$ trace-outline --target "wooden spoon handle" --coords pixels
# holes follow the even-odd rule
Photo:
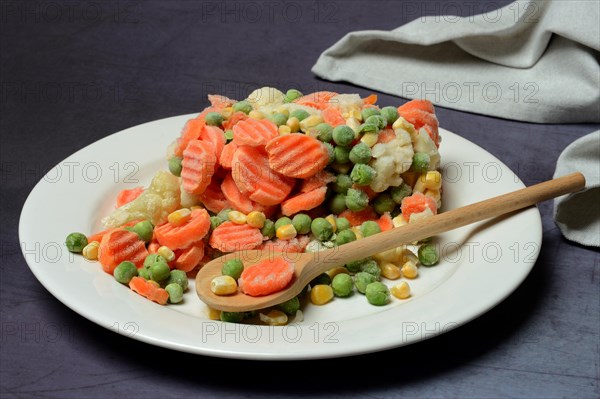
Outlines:
[[[323,258],[330,264],[343,264],[369,256],[411,242],[429,237],[473,223],[501,215],[530,206],[542,201],[580,190],[585,187],[585,179],[583,175],[577,172],[512,192],[439,214],[427,219],[423,222],[412,223],[322,252]]]

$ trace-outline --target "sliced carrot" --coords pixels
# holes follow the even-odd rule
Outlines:
[[[100,243],[98,254],[98,259],[102,266],[104,271],[112,275],[115,269],[122,261],[129,261],[135,264],[138,268],[142,267],[144,260],[148,254],[147,250],[144,243],[136,233],[121,228],[117,228],[110,231],[104,235]]]
[[[222,109],[210,106],[206,108],[197,115],[195,119],[202,120],[204,120],[206,115],[211,112],[218,112]]]
[[[394,228],[394,226],[390,214],[386,212],[382,215],[380,217],[377,221],[378,225],[379,225],[381,230],[384,231],[390,230],[390,229]]]
[[[435,113],[434,107],[430,100],[422,100],[416,99],[408,102],[398,107],[398,111],[400,115],[411,110],[415,110],[415,109],[424,111],[428,113]]]
[[[324,122],[334,127],[346,124],[346,120],[343,117],[341,112],[338,107],[329,106],[322,111],[321,115]]]
[[[269,120],[265,119],[258,120],[250,118],[239,122],[233,127],[234,137],[233,141],[238,145],[257,146],[263,146],[271,139],[278,135],[278,126]]]
[[[327,91],[321,91],[308,94],[295,100],[294,103],[307,106],[318,109],[324,109],[326,108],[331,104],[329,103],[330,99],[338,94],[338,93]]]
[[[376,94],[372,94],[363,99],[363,104],[367,104],[372,105],[377,103],[378,97]]]
[[[150,300],[158,303],[164,305],[167,303],[169,296],[168,292],[164,288],[157,287],[150,282],[146,280],[141,277],[136,276],[131,279],[129,283],[129,287],[135,292]]]
[[[326,171],[322,171],[309,178],[302,181],[300,188],[300,192],[304,193],[309,192],[321,187],[325,186],[329,183],[336,181],[336,175]]]
[[[178,255],[176,259],[174,264],[176,269],[181,270],[185,272],[189,272],[197,266],[204,257],[204,242],[200,241],[191,245],[191,246],[182,250]]]
[[[378,138],[377,143],[387,143],[396,138],[397,137],[393,129],[391,128],[385,128],[378,134]]]
[[[268,155],[259,147],[240,146],[234,154],[232,165],[232,176],[239,190],[244,194],[248,194],[250,200],[266,206],[276,205],[285,199],[291,191],[295,183],[294,179],[283,176],[271,169],[268,164]]]
[[[352,186],[353,189],[362,191],[366,194],[369,199],[370,200],[374,199],[378,194],[369,186],[354,184]]]
[[[289,262],[282,257],[275,257],[277,258],[264,260],[248,268],[244,269],[241,276],[238,281],[241,290],[246,294],[252,296],[261,296],[270,294],[281,290],[289,284],[294,275],[294,268],[293,264]]]
[[[183,153],[181,177],[184,189],[188,192],[194,194],[202,194],[211,181],[212,176],[215,172],[217,160],[212,145],[208,143],[198,140],[191,140]]]
[[[225,145],[226,141],[223,130],[218,127],[214,126],[206,125],[202,131],[200,137],[201,140],[209,143],[213,146],[215,155],[218,163],[222,152]]]
[[[419,213],[423,212],[427,207],[431,210],[433,214],[437,214],[437,205],[435,201],[431,198],[421,193],[417,192],[410,196],[403,199],[401,205],[401,210],[403,215],[408,222],[412,213]]]
[[[355,212],[348,209],[340,213],[337,217],[343,217],[347,219],[352,226],[360,226],[363,222],[368,221],[378,220],[378,215],[373,209],[369,206],[364,209],[360,211]]]
[[[236,184],[231,175],[227,175],[221,185],[221,190],[224,196],[233,209],[237,210],[246,214],[247,214],[254,210],[254,204],[247,195],[242,194]]]
[[[284,240],[276,239],[272,241],[267,241],[259,248],[262,250],[267,250],[272,252],[293,253],[298,253],[303,252],[306,247],[310,241],[309,235],[301,235],[289,240]]]
[[[105,234],[115,229],[116,228],[110,228],[93,234],[87,237],[89,243],[90,242],[95,241],[100,242]],[[129,227],[133,226],[143,220],[135,220],[126,223],[119,227]]]
[[[439,127],[439,123],[435,115],[432,113],[418,109],[411,109],[401,114],[401,116],[414,125],[415,129],[425,128],[428,133],[436,145],[440,144],[439,143],[439,135],[438,131]]]
[[[215,94],[209,94],[208,97],[209,102],[210,102],[212,107],[216,109],[222,109],[233,105],[236,101],[224,96]]]
[[[281,205],[282,214],[286,216],[290,216],[300,212],[312,209],[320,205],[325,199],[327,188],[325,187],[321,187],[309,192],[299,194],[284,201]]]
[[[148,252],[149,254],[153,254],[157,253],[158,249],[160,248],[160,244],[155,239],[148,244]]]
[[[198,139],[205,125],[204,119],[191,119],[186,122],[179,138],[177,146],[174,152],[176,156],[182,156],[183,153],[190,141]]]
[[[233,129],[233,127],[239,122],[248,119],[248,117],[244,112],[238,111],[239,112],[235,112],[229,117],[230,118],[223,123],[224,130],[228,130]]]
[[[205,208],[214,213],[217,213],[224,209],[228,208],[231,204],[229,202],[222,192],[220,186],[219,182],[213,179],[209,185],[203,193],[198,196]]]
[[[143,187],[137,187],[132,189],[125,189],[119,192],[116,199],[116,207],[118,208],[134,200],[138,197],[143,193],[144,189]]]
[[[204,238],[210,229],[210,217],[206,209],[194,209],[191,213],[191,218],[184,224],[180,226],[174,226],[168,222],[158,226],[154,230],[154,235],[156,239],[160,244],[168,247],[173,250],[185,248],[198,241]]]
[[[247,224],[241,225],[235,224],[231,222],[224,222],[215,229],[210,236],[209,243],[211,247],[222,252],[232,252],[238,250],[242,250],[253,249],[263,243],[263,236],[258,228],[255,228]]]
[[[233,156],[238,147],[236,143],[232,141],[224,146],[219,162],[222,167],[227,169],[231,169],[232,167]]]
[[[268,142],[265,148],[268,154],[269,167],[275,171],[285,176],[297,178],[308,178],[316,174],[325,168],[329,161],[329,152],[323,143],[312,137],[299,133],[294,133],[276,137]]]

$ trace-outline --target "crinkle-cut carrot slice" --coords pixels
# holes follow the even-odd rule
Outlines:
[[[410,196],[403,199],[401,203],[401,208],[402,214],[407,221],[410,220],[410,215],[414,213],[419,213],[423,212],[427,207],[431,210],[433,214],[437,214],[437,205],[435,201],[431,198],[421,193],[417,192]]]
[[[98,254],[98,259],[102,266],[104,271],[112,275],[115,269],[122,261],[129,261],[135,264],[138,268],[143,266],[144,259],[149,255],[144,243],[136,233],[121,228],[117,228],[105,233],[100,243]]]
[[[204,119],[192,119],[187,121],[183,128],[176,147],[174,152],[176,156],[182,156],[183,153],[190,141],[198,139],[203,129],[206,124]]]
[[[219,182],[214,179],[202,194],[198,197],[206,209],[214,213],[217,213],[224,209],[228,208],[230,204],[225,196],[222,192]]]
[[[415,129],[425,128],[428,133],[436,145],[440,144],[439,143],[439,123],[435,115],[431,113],[418,109],[412,109],[401,114],[406,120],[414,125]]]
[[[363,104],[367,104],[372,105],[377,103],[378,97],[376,94],[372,94],[363,99]]]
[[[391,229],[394,228],[393,222],[389,212],[385,212],[387,213],[382,214],[378,220],[377,221],[378,224],[381,230],[382,231],[386,231]]]
[[[209,94],[208,97],[209,102],[210,102],[212,107],[216,109],[222,109],[233,105],[233,104],[237,102],[236,100],[233,100],[225,96],[217,94]]]
[[[327,91],[321,91],[308,94],[295,100],[294,103],[307,106],[321,110],[326,108],[330,105],[330,101],[332,97],[338,95],[338,93]]]
[[[209,240],[209,246],[222,252],[232,252],[241,250],[254,249],[263,243],[263,236],[258,228],[255,228],[247,224],[239,225],[228,221],[223,223],[216,228],[212,233]]]
[[[174,226],[168,222],[158,226],[154,230],[154,235],[156,239],[160,244],[168,247],[173,250],[185,248],[198,241],[204,238],[210,229],[210,217],[206,209],[194,209],[191,213],[191,218],[184,224],[180,226]]]
[[[232,141],[224,146],[219,162],[220,162],[220,166],[227,169],[231,169],[232,167],[232,163],[234,154],[238,147],[236,143]]]
[[[277,205],[287,197],[294,186],[295,180],[281,175],[270,168],[268,164],[268,157],[265,151],[258,147],[240,146],[234,154],[232,165],[232,176],[241,193],[249,195],[250,200],[266,206]]]
[[[277,239],[270,241],[266,241],[259,249],[273,252],[292,253],[298,253],[303,252],[306,247],[310,241],[310,235],[301,235],[289,240],[283,240]]]
[[[312,209],[320,205],[325,199],[327,189],[325,186],[306,193],[301,193],[284,201],[281,206],[282,215],[290,216],[300,212]]]
[[[167,303],[169,296],[168,292],[164,289],[156,286],[150,282],[146,280],[141,277],[135,276],[130,280],[129,285],[130,289],[146,298],[159,304],[164,305]]]
[[[109,232],[115,229],[116,228],[110,228],[93,234],[87,237],[88,241],[89,242],[96,241],[100,243],[104,235]],[[138,223],[142,221],[143,220],[133,220],[122,225],[120,228],[133,226]]]
[[[302,180],[300,188],[300,192],[304,193],[309,192],[321,187],[325,186],[329,183],[336,181],[336,176],[333,174],[324,170],[307,179]]]
[[[346,120],[343,117],[341,112],[338,107],[329,106],[322,111],[321,115],[324,122],[334,127],[346,124]]]
[[[275,171],[285,176],[297,178],[308,178],[316,174],[325,168],[329,161],[329,152],[323,143],[312,137],[299,133],[293,133],[276,137],[268,142],[265,148],[267,152],[268,156],[269,167]]]
[[[203,241],[199,241],[191,245],[187,248],[178,251],[176,259],[174,263],[174,267],[187,273],[196,267],[200,263],[204,256],[205,250],[205,246]]]
[[[241,193],[238,188],[231,175],[228,174],[221,184],[221,190],[224,196],[233,209],[237,210],[246,214],[247,214],[254,210],[255,206],[255,203],[249,199],[247,195]]]
[[[343,217],[347,219],[352,226],[357,226],[361,225],[364,221],[371,221],[378,220],[378,214],[374,211],[372,207],[369,206],[364,209],[360,211],[352,211],[347,209],[339,214],[338,217]]]
[[[218,163],[224,147],[226,142],[223,130],[218,127],[214,126],[206,125],[202,131],[200,135],[200,140],[210,143],[213,146],[215,155]]]
[[[263,146],[270,140],[278,135],[278,128],[274,123],[267,119],[255,120],[257,119],[248,118],[248,119],[240,121],[233,127],[234,137],[233,141],[240,146],[244,145],[251,146]]]
[[[143,193],[144,189],[143,187],[136,187],[131,189],[125,189],[119,192],[116,199],[116,207],[118,208],[134,200],[138,197]]]
[[[245,120],[249,118],[244,112],[238,111],[232,114],[223,124],[224,131],[225,130],[230,130],[239,122],[243,120]]]
[[[182,169],[181,176],[183,187],[187,192],[198,195],[203,193],[206,188],[210,183],[216,168],[217,159],[213,148],[211,144],[198,140],[191,140],[183,153]]]
[[[267,259],[245,269],[238,281],[241,290],[246,294],[252,296],[262,296],[277,292],[285,288],[290,282],[294,275],[294,268],[293,264],[289,262],[282,257],[277,257],[273,259]]]
[[[435,113],[433,104],[428,100],[424,100],[416,99],[408,102],[398,107],[398,111],[401,117],[403,113],[413,110],[419,110],[424,111],[428,113]]]

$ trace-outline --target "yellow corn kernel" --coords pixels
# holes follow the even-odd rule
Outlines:
[[[293,225],[289,223],[289,225],[280,226],[276,231],[276,235],[278,239],[284,240],[288,240],[296,237],[297,233],[297,232]]]
[[[350,127],[355,133],[357,133],[360,127],[361,123],[356,119],[352,117],[346,119],[346,125]]]
[[[418,269],[416,265],[413,261],[409,260],[405,262],[401,269],[402,275],[407,278],[412,279],[416,278],[418,275]]]
[[[299,122],[300,127],[302,131],[307,132],[309,128],[313,127],[323,122],[321,116],[317,115],[311,115]]]
[[[429,197],[433,199],[437,206],[439,208],[441,204],[441,194],[439,190],[437,189],[426,189],[424,193],[424,195]]]
[[[226,119],[230,118],[233,113],[233,108],[231,107],[225,107],[221,112],[221,113],[225,119]]]
[[[357,240],[360,239],[364,238],[361,232],[360,231],[360,227],[358,226],[353,226],[355,227],[351,227],[351,231],[353,231],[355,235]]]
[[[288,320],[288,316],[283,312],[279,310],[270,310],[267,314],[259,313],[259,317],[262,322],[268,325],[273,326],[281,326],[287,324]]]
[[[396,249],[392,247],[392,249],[381,252],[373,255],[373,258],[379,262],[395,262],[397,259]]]
[[[362,121],[362,114],[361,109],[357,108],[353,108],[350,113],[350,116],[359,121]]]
[[[98,258],[99,242],[97,241],[93,241],[87,244],[83,249],[82,254],[85,259],[92,260],[97,260]]]
[[[282,106],[278,107],[276,110],[277,113],[279,113],[283,114],[287,117],[289,117],[289,112],[290,114],[288,107]]]
[[[291,132],[298,132],[300,129],[300,123],[299,119],[295,117],[292,117],[287,120],[286,125],[290,128]]]
[[[392,127],[394,130],[398,129],[402,129],[406,131],[412,136],[417,133],[415,129],[413,124],[412,124],[402,117],[400,117],[393,123]]]
[[[397,285],[391,288],[390,291],[393,296],[399,299],[406,299],[411,296],[410,288],[409,284],[406,282],[402,282]]]
[[[331,286],[322,284],[318,284],[311,288],[310,294],[311,302],[316,305],[323,305],[327,303],[332,300],[334,296],[333,291]]]
[[[220,320],[221,312],[220,310],[215,309],[208,307],[208,318],[211,320]]]
[[[402,214],[400,214],[398,215],[392,219],[392,222],[395,228],[398,227],[400,227],[407,224],[408,223]]]
[[[263,227],[266,220],[266,216],[263,212],[255,211],[251,211],[247,216],[247,218],[246,223],[252,227],[259,228],[259,229]]]
[[[369,132],[365,134],[361,137],[360,141],[370,147],[372,147],[377,143],[378,139],[378,134],[374,132]]]
[[[278,127],[278,131],[280,135],[284,135],[289,134],[291,133],[291,129],[289,126],[285,125],[282,125]]]
[[[167,219],[170,224],[174,226],[180,226],[188,222],[191,218],[191,213],[190,209],[184,208],[177,210],[169,214]]]
[[[232,222],[236,224],[241,225],[246,224],[247,220],[247,216],[241,212],[233,210],[228,213],[228,219]]]
[[[336,267],[331,269],[330,269],[325,273],[329,275],[329,276],[332,280],[336,275],[341,274],[349,274],[349,271],[344,267]]]
[[[166,246],[162,246],[158,248],[157,253],[159,255],[166,259],[169,263],[175,259],[175,254],[171,249]]]
[[[395,263],[400,266],[405,264],[406,262],[411,261],[416,265],[418,264],[418,257],[410,250],[404,247],[398,247],[397,249],[396,247],[397,255],[397,259]]]
[[[442,177],[440,172],[436,170],[432,171],[430,171],[426,172],[424,179],[424,184],[427,189],[434,190],[438,190],[441,188],[442,184]]]
[[[384,263],[381,267],[381,272],[382,276],[388,279],[393,280],[399,279],[402,275],[402,274],[399,267],[391,263]]]
[[[333,232],[336,233],[337,229],[337,226],[336,219],[334,215],[330,215],[325,218],[325,219],[331,224],[333,228]]]
[[[253,110],[249,112],[248,116],[251,118],[259,120],[265,118],[265,116],[262,112],[255,110]]]
[[[413,193],[417,192],[422,193],[426,190],[425,182],[426,174],[427,173],[422,173],[417,179],[414,185],[413,189]]]
[[[234,278],[230,276],[224,275],[213,278],[211,282],[211,290],[214,294],[219,295],[229,295],[237,292],[237,284]]]

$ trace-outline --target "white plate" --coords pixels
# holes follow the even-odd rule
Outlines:
[[[362,295],[356,293],[349,299],[337,299],[324,306],[306,305],[304,322],[282,327],[231,324],[208,320],[205,306],[197,298],[192,284],[182,305],[160,306],[139,296],[103,272],[99,264],[70,254],[63,245],[64,238],[73,231],[91,233],[101,229],[100,219],[111,211],[117,192],[123,189],[148,184],[157,170],[166,168],[165,148],[175,138],[190,115],[183,115],[140,125],[109,136],[80,150],[52,169],[34,188],[23,207],[19,228],[20,241],[27,263],[38,280],[59,300],[78,313],[99,325],[135,339],[171,349],[212,356],[266,360],[324,358],[371,352],[409,344],[438,335],[467,322],[487,311],[508,296],[525,278],[533,266],[539,252],[541,241],[541,220],[537,208],[531,208],[481,227],[481,223],[443,234],[436,238],[443,259],[437,266],[430,268],[420,267],[420,277],[410,282],[414,294],[409,300],[401,301],[393,298],[391,304],[381,307],[370,306]],[[496,158],[478,146],[446,130],[441,130],[444,182],[443,209],[451,209],[523,187],[518,177]]]

